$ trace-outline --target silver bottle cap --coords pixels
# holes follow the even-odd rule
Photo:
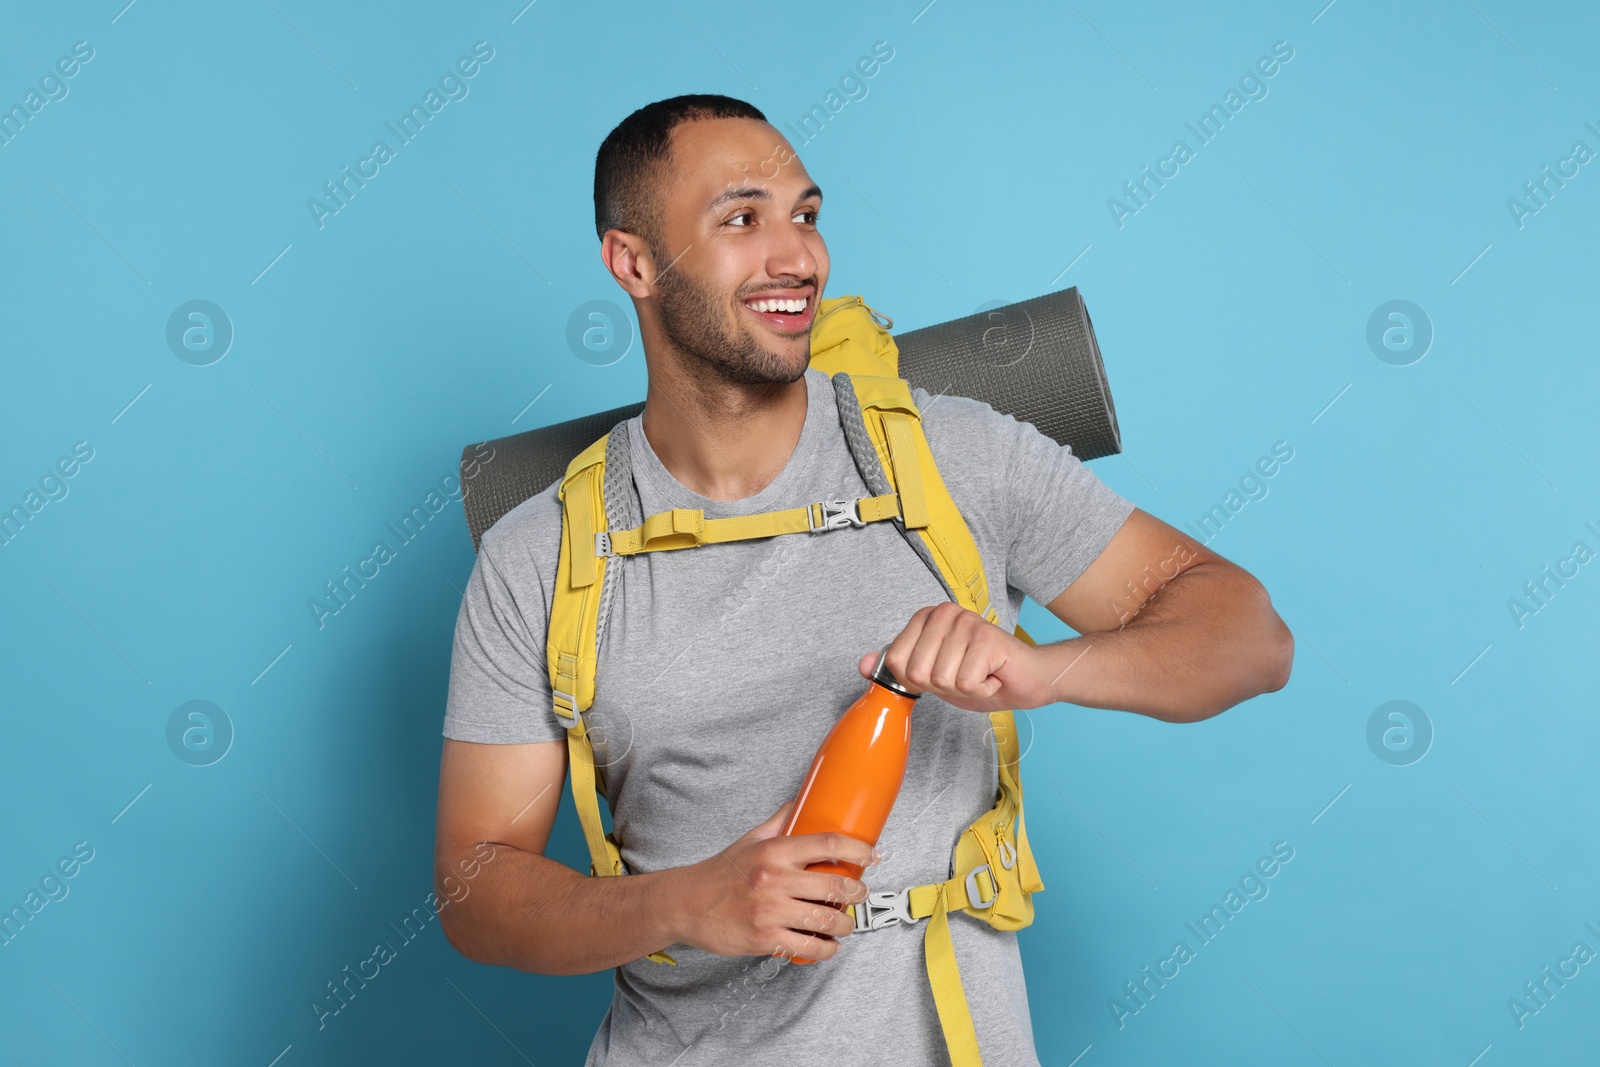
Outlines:
[[[916,699],[921,694],[913,692],[896,680],[890,670],[885,665],[887,650],[887,645],[880,654],[871,676],[872,681],[894,692]]]

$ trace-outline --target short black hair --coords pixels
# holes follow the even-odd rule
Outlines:
[[[651,103],[633,112],[609,133],[597,151],[594,180],[595,220],[597,235],[602,238],[608,229],[618,229],[644,237],[655,249],[657,212],[651,193],[652,181],[668,158],[672,131],[682,123],[701,119],[740,118],[767,122],[764,113],[747,102],[717,94],[685,94]]]

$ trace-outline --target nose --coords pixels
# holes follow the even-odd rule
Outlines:
[[[772,243],[768,250],[767,270],[770,277],[792,276],[798,278],[809,278],[817,272],[820,260],[811,242],[821,242],[821,236],[813,231],[804,230],[791,220],[786,220],[769,230],[773,234]]]

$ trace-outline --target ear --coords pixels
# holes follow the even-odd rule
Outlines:
[[[654,283],[658,270],[647,242],[640,236],[617,229],[610,229],[602,236],[600,253],[604,265],[621,287],[636,299],[645,299],[653,295]]]

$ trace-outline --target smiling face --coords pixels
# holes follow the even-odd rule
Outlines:
[[[816,223],[823,196],[783,137],[767,123],[746,119],[706,119],[682,123],[673,130],[670,159],[656,192],[655,232],[651,245],[658,273],[643,304],[654,309],[664,339],[702,370],[730,383],[784,385],[798,380],[809,366],[811,324],[829,272],[828,253]]]

